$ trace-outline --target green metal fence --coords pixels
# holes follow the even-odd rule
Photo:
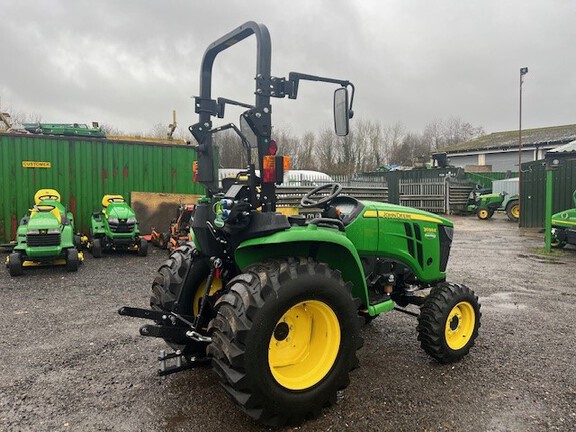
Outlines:
[[[491,188],[493,180],[500,180],[508,178],[515,178],[519,176],[517,172],[510,173],[500,172],[471,173],[465,173],[465,178],[471,182],[482,185],[482,187],[487,188]]]
[[[2,186],[0,190],[0,240],[4,242],[14,239],[19,220],[33,203],[34,192],[41,188],[55,188],[61,193],[63,203],[71,209],[76,219],[77,230],[87,232],[91,212],[98,209],[103,195],[107,193],[119,193],[129,199],[131,191],[191,194],[201,194],[204,190],[200,184],[193,183],[192,166],[197,154],[188,146],[134,141],[116,141],[97,139],[84,139],[30,135],[0,134],[0,180]]]
[[[525,227],[544,227],[545,223],[545,208],[546,174],[544,160],[522,164],[521,207],[520,226]],[[552,213],[555,213],[565,209],[573,207],[572,196],[573,191],[576,190],[576,160],[564,160],[553,174]]]

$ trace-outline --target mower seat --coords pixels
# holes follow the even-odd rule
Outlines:
[[[125,200],[121,195],[115,194],[106,194],[102,199],[102,207],[107,208],[110,203],[117,202],[125,202]]]

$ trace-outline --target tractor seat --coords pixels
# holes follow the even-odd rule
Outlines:
[[[61,223],[62,225],[62,215],[59,210],[59,209],[51,205],[44,205],[40,204],[35,206],[31,209],[29,211],[29,218],[31,218],[40,213],[52,213],[55,217],[60,225]],[[66,219],[65,217],[66,221],[67,223],[67,217]]]
[[[125,201],[125,200],[121,195],[115,194],[106,194],[102,199],[102,207],[107,208],[110,203],[126,202]]]
[[[304,226],[306,223],[307,218],[303,215],[288,215],[287,217],[289,222],[291,226]]]

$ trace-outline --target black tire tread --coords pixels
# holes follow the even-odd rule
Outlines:
[[[8,268],[10,276],[15,277],[15,276],[19,276],[23,274],[23,261],[21,255],[18,253],[13,253],[9,255]]]
[[[159,268],[152,284],[152,292],[150,300],[150,305],[153,309],[163,311],[172,311],[187,272],[192,262],[192,256],[193,246],[186,244],[176,249],[170,254],[168,258]]]
[[[348,372],[358,366],[356,351],[364,343],[358,332],[365,319],[356,315],[354,323],[354,352],[353,357],[346,366],[346,371],[335,378],[334,391],[315,401],[303,410],[285,406],[279,407],[265,398],[253,383],[254,377],[247,376],[244,362],[245,344],[251,330],[256,324],[257,314],[266,302],[277,299],[283,282],[296,279],[304,275],[321,274],[338,282],[348,294],[350,302],[356,312],[360,302],[351,297],[351,283],[344,283],[339,271],[332,269],[325,264],[304,258],[281,258],[266,260],[260,263],[252,265],[228,284],[228,292],[220,298],[216,306],[217,316],[210,322],[209,332],[213,339],[207,350],[208,354],[212,356],[213,367],[228,395],[251,417],[269,426],[277,427],[286,424],[299,424],[304,420],[318,417],[323,407],[333,405],[336,400],[336,391],[346,387],[349,382]]]
[[[513,206],[518,204],[518,200],[512,200],[508,203],[507,203],[505,211],[506,211],[506,214],[509,220],[513,222],[517,222],[519,220],[512,215],[512,210]]]
[[[478,298],[471,289],[462,284],[446,283],[442,283],[432,289],[425,303],[421,308],[417,326],[418,336],[422,349],[429,355],[441,363],[451,363],[459,360],[467,354],[474,344],[477,337],[480,324],[481,313]],[[447,316],[453,306],[462,300],[468,301],[473,305],[476,315],[476,321],[474,330],[469,342],[461,349],[457,351],[451,350],[446,344],[444,340],[445,327]]]

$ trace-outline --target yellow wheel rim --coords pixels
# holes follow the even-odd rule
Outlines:
[[[518,219],[520,216],[520,209],[519,205],[515,204],[517,205],[513,205],[513,206],[511,209],[511,213],[513,217]]]
[[[446,321],[445,332],[445,336],[448,347],[453,350],[458,350],[464,347],[469,341],[473,335],[475,324],[475,312],[473,306],[467,302],[460,302],[451,310]]]
[[[486,219],[488,216],[488,211],[484,209],[483,209],[479,211],[479,217],[482,219]]]
[[[205,278],[198,287],[195,294],[193,306],[193,310],[194,316],[198,315],[200,308],[201,300],[203,296],[207,281],[207,278]],[[214,278],[211,285],[209,292],[209,296],[214,295],[218,291],[222,289],[222,280]]]
[[[339,351],[341,336],[341,332],[338,319],[331,307],[321,301],[311,300],[299,303],[287,310],[277,323],[270,340],[268,354],[268,361],[271,373],[277,382],[282,386],[291,390],[301,390],[309,388],[320,382],[330,371],[335,361]]]

